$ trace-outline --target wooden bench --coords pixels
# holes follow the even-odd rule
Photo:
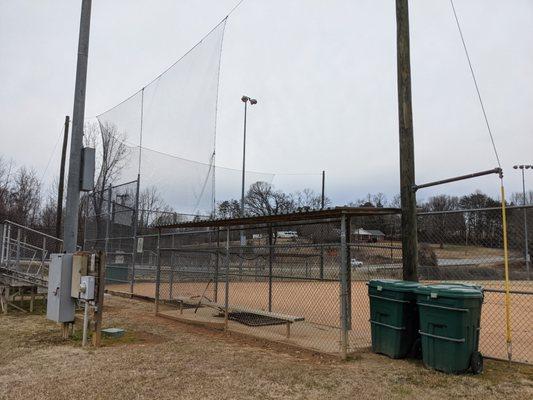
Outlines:
[[[286,326],[286,337],[290,339],[290,332],[291,324],[305,320],[305,317],[296,316],[254,309],[250,309],[239,307],[228,307],[228,313],[236,312],[237,313],[246,313],[275,318],[284,321]],[[225,313],[225,306],[224,304],[208,301],[202,301],[202,299],[197,299],[179,296],[172,299],[178,303],[180,314],[183,314],[183,305],[187,305],[201,307],[203,306],[217,309],[221,312]]]

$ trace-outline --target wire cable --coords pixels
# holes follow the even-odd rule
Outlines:
[[[498,165],[501,169],[501,164],[491,128],[489,122],[480,91],[470,57],[459,21],[454,4],[453,0],[450,0],[450,2],[462,43],[468,63],[477,94],[478,99],[481,107],[485,122],[491,141],[492,145]]]
[[[60,132],[60,134],[58,138],[50,155],[49,159],[45,168],[42,174],[40,181],[43,182],[43,180],[51,163],[51,162],[55,155],[60,140],[64,133],[64,126],[63,126]]]

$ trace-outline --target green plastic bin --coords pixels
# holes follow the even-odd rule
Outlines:
[[[421,336],[423,361],[427,367],[447,373],[461,373],[470,369],[475,373],[482,373],[483,365],[482,355],[478,352],[481,310],[483,299],[483,290],[478,286],[455,284],[434,284],[436,285],[421,286],[415,290],[420,318],[420,328],[419,332]]]
[[[415,290],[421,285],[415,282],[382,279],[384,280],[371,280],[368,284],[368,291],[370,303],[370,316],[372,347],[373,352],[384,354],[392,358],[403,358],[412,352],[414,353],[415,345],[418,335],[418,315]]]

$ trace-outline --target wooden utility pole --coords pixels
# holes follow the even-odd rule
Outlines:
[[[70,120],[69,116],[65,116],[64,133],[62,150],[61,159],[59,180],[58,191],[57,204],[56,227],[56,237],[61,239],[61,228],[62,218],[63,202],[64,182],[65,168],[68,137]],[[58,248],[57,251],[61,251]]]
[[[418,281],[417,271],[418,257],[416,202],[415,181],[414,148],[411,90],[410,53],[409,38],[409,27],[408,0],[396,0],[397,42],[397,70],[398,92],[399,127],[400,170],[401,204],[402,213],[401,220],[403,266],[403,280]]]

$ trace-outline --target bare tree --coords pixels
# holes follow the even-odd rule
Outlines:
[[[12,177],[13,161],[6,162],[0,155],[0,216],[1,220],[8,218],[8,215],[10,207],[10,186],[12,182]]]
[[[121,172],[128,160],[128,146],[124,143],[125,133],[121,133],[115,125],[108,123],[101,124],[92,122],[94,123],[86,123],[84,127],[84,139],[85,145],[94,147],[98,149],[96,173],[97,179],[94,193],[91,197],[91,214],[94,214],[97,232],[97,236],[101,236],[105,224],[102,223],[103,206],[108,195],[107,190],[109,185],[113,184],[120,175]]]
[[[233,200],[226,200],[218,203],[217,208],[217,217],[222,218],[236,218],[240,216],[240,205],[237,200],[231,199]]]
[[[274,215],[294,211],[295,207],[291,196],[281,191],[276,191],[271,184],[259,181],[251,185],[245,198],[245,203],[246,213],[253,216],[262,215]]]
[[[298,191],[291,195],[291,197],[295,207],[302,210],[317,210],[321,208],[322,202],[321,195],[309,188],[307,188],[300,191]],[[325,207],[330,206],[331,202],[329,198],[325,197],[324,205]]]
[[[17,171],[15,175],[12,189],[10,195],[10,209],[11,218],[17,222],[24,225],[33,225],[37,220],[41,202],[41,183],[37,176],[36,171],[25,167],[21,167]]]

